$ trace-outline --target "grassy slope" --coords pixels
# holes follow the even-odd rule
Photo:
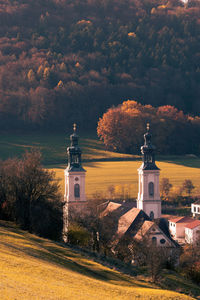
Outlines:
[[[138,157],[134,156],[105,151],[102,142],[98,141],[95,136],[93,138],[85,136],[86,137],[80,139],[80,145],[83,151],[84,167],[86,168],[87,172],[86,190],[89,197],[97,192],[105,194],[109,185],[125,185],[130,195],[134,198],[137,194],[137,184],[138,180],[137,169],[141,163],[141,159],[138,160]],[[66,148],[69,143],[68,134],[35,134],[19,134],[15,135],[9,134],[0,134],[0,158],[4,159],[18,155],[19,157],[25,150],[29,150],[32,148],[40,149],[42,151],[44,159],[44,165],[54,169],[61,180],[62,193],[64,189],[63,171],[66,166]],[[161,177],[168,177],[174,186],[180,186],[185,179],[191,179],[196,187],[193,194],[200,194],[199,173],[200,175],[200,159],[188,156],[180,157],[156,157],[159,160],[158,165],[161,170]],[[133,161],[127,161],[127,159],[131,160]]]
[[[0,158],[5,159],[9,157],[18,156],[22,155],[25,150],[36,149],[40,150],[43,155],[43,162],[45,165],[56,164],[62,164],[66,163],[67,159],[66,154],[67,147],[70,144],[69,137],[70,134],[54,134],[56,133],[48,134],[41,133],[23,134],[10,134],[8,133],[4,134],[0,133]],[[92,160],[111,159],[132,158],[132,155],[127,155],[106,151],[104,150],[103,143],[99,141],[96,137],[90,138],[92,137],[83,136],[85,137],[80,139],[80,146],[83,151],[83,160]]]
[[[0,221],[0,290],[1,300],[8,299],[49,299],[77,299],[134,299],[138,298],[147,299],[193,299],[187,296],[166,290],[161,290],[144,281],[140,281],[112,270],[92,261],[85,257],[55,243],[32,235],[20,230],[10,223]]]

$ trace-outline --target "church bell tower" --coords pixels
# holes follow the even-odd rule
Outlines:
[[[137,208],[141,209],[152,219],[156,219],[161,217],[161,203],[159,185],[159,181],[160,169],[156,166],[155,159],[155,148],[151,142],[151,136],[149,124],[147,124],[147,131],[144,135],[144,144],[141,148],[142,158],[143,158],[143,162],[141,166],[138,170],[139,180],[139,188],[137,202]]]
[[[65,182],[65,190],[63,208],[63,241],[66,242],[68,241],[68,235],[69,217],[71,212],[75,211],[79,213],[84,210],[86,201],[85,188],[85,176],[86,170],[82,167],[81,160],[81,150],[78,144],[79,137],[76,132],[76,124],[74,124],[73,133],[70,137],[71,145],[67,149],[68,165],[64,172]]]
[[[68,165],[64,172],[65,174],[65,189],[64,200],[69,204],[75,204],[75,206],[79,206],[79,204],[84,202],[86,201],[85,188],[85,176],[86,170],[82,167],[81,160],[81,150],[78,144],[79,137],[76,132],[76,124],[74,124],[73,133],[70,137],[71,145],[67,148],[68,164]]]

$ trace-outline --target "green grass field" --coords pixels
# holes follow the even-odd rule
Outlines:
[[[126,299],[163,299],[172,299],[177,300],[192,299],[194,298],[166,290],[162,290],[146,281],[131,277],[105,267],[73,251],[69,248],[63,247],[57,243],[37,237],[19,229],[11,223],[0,221],[0,296],[1,300],[49,299],[70,299],[74,300],[111,299],[115,300]],[[193,288],[198,294],[198,288],[182,279],[174,277],[172,278],[168,277],[168,280],[173,280],[174,288],[181,290],[177,284],[180,279],[182,285],[186,287],[190,292]]]
[[[43,165],[57,165],[66,163],[67,159],[66,151],[70,143],[69,138],[70,133],[66,134],[58,134],[54,133],[50,134],[41,133],[23,134],[0,134],[0,158],[5,159],[16,156],[21,156],[26,150],[29,151],[32,149],[36,149],[41,151],[43,158]],[[100,160],[121,159],[125,158],[129,159],[135,156],[122,154],[106,151],[104,149],[103,143],[98,140],[96,136],[92,137],[87,137],[85,134],[84,138],[80,138],[80,146],[83,151],[82,159],[87,161],[94,160]]]
[[[104,149],[103,143],[98,140],[96,136],[90,137],[85,136],[80,139],[80,144],[83,154],[83,163],[84,167],[87,171],[86,190],[87,195],[91,198],[94,194],[103,196],[108,195],[107,190],[110,185],[116,186],[116,193],[123,193],[123,189],[130,197],[136,197],[137,193],[137,184],[138,180],[137,169],[141,163],[141,158],[137,156],[123,154],[106,151]],[[63,171],[67,164],[66,149],[69,144],[69,134],[54,134],[35,133],[33,134],[0,134],[0,158],[5,159],[9,157],[21,156],[25,150],[38,149],[43,153],[43,164],[48,168],[55,170],[57,177],[61,179],[61,185],[62,193],[64,193],[64,175]],[[175,189],[181,186],[182,182],[186,179],[191,179],[196,188],[193,193],[195,195],[200,195],[200,158],[188,155],[189,156],[157,156],[158,163],[157,164],[161,170],[161,178],[165,177],[169,178]]]

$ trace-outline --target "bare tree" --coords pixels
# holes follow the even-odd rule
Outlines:
[[[11,159],[4,162],[0,165],[1,180],[0,193],[4,195],[4,202],[7,209],[7,218],[13,220],[20,224],[22,228],[42,235],[55,238],[58,233],[60,228],[62,228],[61,207],[61,198],[59,192],[59,186],[58,182],[55,178],[55,174],[45,169],[41,166],[41,153],[34,151],[24,153],[23,159]]]
[[[140,266],[144,266],[145,265],[148,267],[149,273],[153,282],[157,282],[158,281],[161,274],[163,268],[169,264],[174,265],[176,262],[177,253],[173,252],[171,248],[163,247],[156,244],[149,234],[144,234],[146,235],[141,235],[141,239],[139,240],[134,239],[130,244],[129,246],[130,254],[132,257],[134,263]]]
[[[195,187],[190,179],[186,179],[183,183],[182,187],[183,189],[184,190],[185,190],[189,197],[191,195],[192,191]]]
[[[164,198],[168,197],[170,190],[171,189],[173,185],[170,183],[168,178],[162,178],[160,184],[160,188],[162,197],[166,197]]]
[[[200,242],[198,241],[197,243],[192,245],[188,245],[184,247],[184,250],[180,258],[180,266],[182,270],[185,274],[188,277],[198,284],[200,283],[200,265],[199,261],[200,253]]]

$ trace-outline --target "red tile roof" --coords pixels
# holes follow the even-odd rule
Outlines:
[[[190,223],[185,226],[186,228],[193,229],[197,227],[198,226],[200,226],[200,220],[194,220],[194,221]]]
[[[168,220],[171,222],[176,223],[189,223],[194,221],[195,220],[187,216],[183,216],[181,217],[176,217]]]

